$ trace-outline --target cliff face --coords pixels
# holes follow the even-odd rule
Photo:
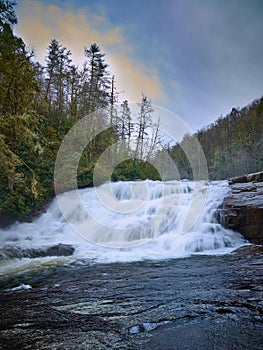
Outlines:
[[[234,178],[230,180],[230,192],[224,200],[222,207],[221,223],[222,223],[224,227],[232,229],[239,232],[249,241],[256,244],[263,244],[263,172],[258,172],[260,173],[250,174],[245,176]]]

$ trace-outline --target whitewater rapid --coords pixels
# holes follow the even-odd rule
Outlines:
[[[171,181],[166,183],[148,180],[135,182],[120,182],[101,185],[99,189],[91,188],[79,190],[79,196],[82,203],[80,207],[71,201],[71,192],[65,193],[54,199],[45,213],[31,223],[16,223],[6,230],[0,230],[0,250],[6,247],[29,251],[33,249],[46,249],[62,243],[74,247],[74,255],[57,257],[53,256],[33,258],[25,257],[4,259],[3,252],[0,264],[0,274],[9,271],[16,271],[22,268],[29,270],[41,265],[91,262],[96,263],[128,262],[149,259],[153,260],[185,257],[194,254],[225,254],[240,246],[246,244],[243,238],[237,233],[222,227],[217,220],[218,208],[229,189],[227,182],[211,182]]]

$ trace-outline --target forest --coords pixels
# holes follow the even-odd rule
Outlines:
[[[112,181],[143,179],[160,179],[160,173],[150,164],[162,150],[167,151],[174,161],[182,178],[192,178],[191,168],[183,149],[183,145],[191,140],[192,135],[186,135],[180,143],[169,145],[162,134],[160,122],[152,119],[154,108],[149,97],[142,94],[141,101],[137,104],[136,115],[132,115],[128,100],[120,102],[116,88],[115,77],[111,75],[104,54],[96,43],[92,43],[85,47],[82,67],[74,65],[71,58],[71,51],[53,38],[47,46],[46,62],[44,66],[37,62],[34,53],[28,49],[22,39],[16,36],[13,31],[17,19],[13,1],[0,0],[0,177],[0,214],[21,218],[41,211],[43,207],[54,195],[54,167],[58,150],[65,136],[78,121],[98,111],[103,111],[103,122],[107,127],[104,132],[97,135],[86,146],[79,163],[77,177],[79,187],[93,186],[93,170],[100,155],[112,144],[119,142],[121,151],[126,153],[127,160],[117,166],[111,176]],[[198,139],[206,155],[210,179],[224,179],[237,175],[262,170],[263,138],[263,98],[254,101],[244,108],[233,108],[229,115],[220,118],[213,124],[198,131],[194,136]]]
[[[262,171],[263,165],[263,97],[255,100],[248,105],[242,108],[232,108],[231,112],[227,115],[218,119],[212,124],[196,132],[193,136],[197,138],[200,143],[205,155],[210,179],[214,180],[221,179],[227,179],[232,177],[255,172]],[[187,159],[183,151],[183,147],[184,143],[191,142],[191,135],[185,135],[184,139],[179,143],[172,147],[169,151],[172,157],[176,163],[180,173],[181,177],[191,178],[191,169]]]

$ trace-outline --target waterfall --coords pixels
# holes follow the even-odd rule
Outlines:
[[[0,230],[0,259],[8,258],[4,254],[4,249],[9,251],[8,262],[12,257],[12,251],[17,252],[12,258],[17,258],[18,249],[21,263],[23,259],[22,252],[27,252],[24,258],[32,257],[40,248],[41,252],[39,259],[43,259],[45,249],[50,252],[50,247],[60,247],[61,252],[61,245],[71,246],[74,248],[66,259],[78,261],[85,259],[96,262],[135,261],[146,259],[162,259],[182,257],[194,254],[213,254],[226,253],[246,243],[238,233],[223,228],[216,220],[216,212],[228,190],[228,184],[224,182],[212,182],[208,183],[185,181],[172,181],[166,182],[145,180],[133,182],[120,182],[104,184],[96,188],[82,189],[78,191],[79,201],[75,203],[71,192],[59,195],[50,205],[46,212],[31,223],[16,223],[6,230]],[[57,249],[53,249],[54,255]]]

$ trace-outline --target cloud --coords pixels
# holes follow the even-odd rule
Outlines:
[[[64,46],[71,50],[74,63],[81,64],[84,60],[84,47],[96,42],[106,54],[106,60],[110,65],[110,71],[116,75],[117,89],[121,90],[125,90],[125,94],[119,96],[122,98],[127,98],[134,101],[139,99],[142,91],[154,100],[159,102],[165,99],[161,82],[156,71],[151,71],[143,62],[139,62],[131,53],[135,51],[132,46],[127,44],[123,32],[123,28],[113,25],[104,13],[94,14],[87,7],[83,8],[73,9],[69,2],[63,3],[63,8],[51,3],[47,4],[40,1],[25,0],[20,2],[17,8],[19,23],[16,29],[16,34],[22,36],[27,45],[33,46],[36,51],[37,58],[43,65],[47,52],[47,47],[51,39],[55,38]]]
[[[124,73],[122,74],[117,74],[116,79],[117,83],[120,88],[120,91],[124,91],[124,94],[119,96],[121,99],[125,98],[133,102],[137,102],[141,98],[141,94],[143,93],[150,97],[154,102],[164,100],[165,98],[164,92],[160,81],[157,73],[151,71],[142,64],[134,60],[121,55],[112,55],[112,63],[113,69],[117,71],[117,73]]]

